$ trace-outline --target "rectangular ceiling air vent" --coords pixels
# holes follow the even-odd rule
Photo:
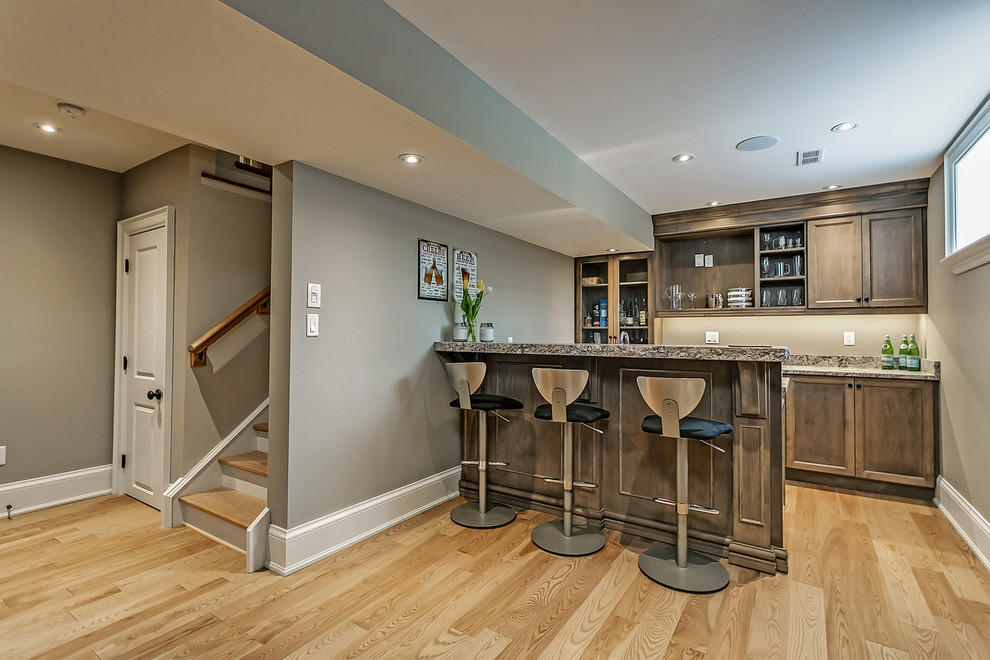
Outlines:
[[[819,148],[810,150],[802,151],[797,152],[796,166],[802,166],[816,164],[820,163],[822,160],[824,148]]]

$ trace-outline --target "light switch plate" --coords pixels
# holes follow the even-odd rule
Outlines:
[[[704,263],[705,255],[698,253],[700,254],[695,254],[695,264],[694,262],[695,267],[703,267]]]
[[[704,255],[704,266],[707,268],[713,267],[713,255]]]
[[[513,338],[512,336],[508,336],[507,341],[507,343],[513,343]]]
[[[706,331],[706,344],[719,344],[719,333],[716,331]]]
[[[319,334],[319,314],[313,313],[306,315],[306,337],[317,337]]]
[[[5,465],[6,461],[6,446],[0,446],[0,466]]]
[[[317,283],[308,283],[307,288],[307,308],[321,308],[321,285]]]
[[[855,332],[851,331],[845,331],[844,334],[844,345],[849,346],[855,346]]]

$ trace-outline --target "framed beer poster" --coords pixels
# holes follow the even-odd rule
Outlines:
[[[447,245],[424,239],[418,239],[418,298],[426,300],[448,301],[448,249]]]
[[[454,302],[460,303],[463,296],[464,286],[467,285],[469,294],[473,295],[476,291],[477,285],[477,254],[467,250],[455,248],[453,250],[453,269],[451,274],[453,278],[453,289],[452,293]]]

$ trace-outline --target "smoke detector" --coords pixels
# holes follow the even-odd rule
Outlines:
[[[813,150],[798,151],[796,155],[796,166],[801,166],[817,164],[822,162],[824,148],[811,149]]]
[[[61,102],[56,105],[60,113],[61,114],[72,119],[79,119],[85,116],[87,111],[84,107],[69,103]]]

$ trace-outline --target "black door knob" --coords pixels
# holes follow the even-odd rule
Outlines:
[[[157,389],[153,391],[149,390],[147,394],[148,399],[151,400],[156,399],[160,401],[162,398],[162,389]]]

